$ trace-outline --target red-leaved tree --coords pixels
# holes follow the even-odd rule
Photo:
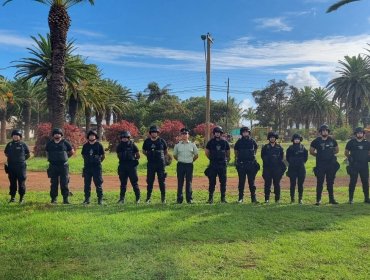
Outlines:
[[[131,137],[138,137],[139,135],[139,131],[135,124],[124,120],[117,123],[115,123],[109,126],[104,127],[105,131],[105,135],[106,139],[109,143],[109,151],[113,152],[115,151],[118,144],[119,144],[120,140],[119,136],[122,131],[128,131],[131,133]]]
[[[177,143],[177,139],[180,133],[181,128],[185,127],[183,123],[179,121],[175,120],[165,120],[162,124],[160,128],[160,137],[164,139],[169,147],[173,147]]]
[[[37,127],[35,132],[36,140],[34,151],[34,157],[45,157],[46,155],[45,148],[47,143],[52,139],[51,130],[51,123],[40,123]],[[75,125],[71,125],[66,123],[63,128],[64,137],[72,146],[76,151],[79,147],[85,140],[85,136],[82,130]]]
[[[199,135],[203,137],[205,137],[206,131],[206,125],[207,124],[203,123],[198,125],[193,129],[195,135]],[[213,128],[217,126],[218,125],[216,125],[212,123],[210,123],[210,136],[212,137],[213,134],[212,133]]]

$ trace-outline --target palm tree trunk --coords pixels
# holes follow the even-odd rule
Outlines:
[[[76,98],[75,98],[73,94],[70,97],[68,107],[68,109],[70,117],[70,124],[72,125],[76,125],[76,119],[78,106],[78,102]]]
[[[26,141],[27,141],[31,138],[29,136],[30,134],[30,129],[31,119],[31,115],[32,111],[31,110],[31,106],[30,101],[26,101],[24,111],[24,120],[25,124],[24,129],[24,136]]]
[[[65,67],[66,48],[67,34],[70,24],[70,19],[65,6],[54,4],[50,8],[48,20],[50,31],[50,37],[52,53],[52,62],[51,85],[51,93],[53,97],[52,108],[52,113],[53,117],[52,122],[52,127],[63,127],[65,120],[65,72],[64,65]]]
[[[54,117],[53,114],[53,101],[52,88],[52,84],[51,79],[48,79],[47,82],[47,101],[48,117],[48,121],[51,123]]]
[[[0,144],[5,144],[6,142],[6,106],[5,108],[0,110],[0,121],[1,125],[0,134]]]
[[[91,128],[91,121],[92,111],[90,107],[85,107],[85,121],[86,131],[89,131]]]
[[[106,125],[109,126],[111,123],[111,119],[112,111],[111,107],[108,106],[106,109],[106,113],[105,117],[106,121]]]
[[[99,139],[102,139],[102,121],[104,118],[104,112],[96,112],[96,116],[97,128],[97,132]]]

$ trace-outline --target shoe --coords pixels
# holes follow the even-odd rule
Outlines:
[[[135,202],[136,204],[140,204],[140,198],[137,198]]]
[[[370,198],[366,199],[365,198],[364,203],[370,203],[370,199],[368,199]]]
[[[120,198],[117,202],[117,204],[124,204],[124,199]]]
[[[86,205],[90,204],[90,199],[88,198],[86,198],[83,202],[84,205]]]
[[[98,198],[98,205],[103,205],[103,198]]]
[[[187,201],[187,204],[194,204],[194,202],[191,198],[191,200]]]
[[[227,198],[221,198],[221,203],[228,203],[226,199]]]
[[[206,202],[209,204],[213,204],[214,202],[213,198],[211,198]]]
[[[16,201],[15,197],[11,197],[9,201],[8,202],[8,203],[12,203],[16,202]]]
[[[184,202],[180,200],[177,200],[176,203],[178,204],[182,204]]]
[[[25,196],[21,195],[19,200],[19,204],[24,204],[25,200],[24,202],[24,197]]]
[[[259,202],[256,198],[255,196],[251,198],[251,202],[257,204],[259,204]]]
[[[161,199],[161,203],[164,204],[166,204],[166,199]]]
[[[239,199],[237,202],[237,203],[242,204],[243,203],[243,199]]]
[[[265,200],[265,204],[269,204],[269,200]]]
[[[295,199],[291,199],[291,202],[292,204],[295,203]]]
[[[274,201],[276,202],[274,203],[279,204],[280,203],[280,199],[278,199]]]
[[[151,199],[149,198],[147,198],[145,202],[146,204],[150,204],[151,203]]]
[[[334,199],[330,200],[329,199],[329,204],[331,204],[335,205],[340,204]]]
[[[315,204],[316,206],[320,206],[321,204],[321,200],[317,201]]]
[[[303,204],[302,198],[301,200],[300,198],[298,203],[300,204]]]

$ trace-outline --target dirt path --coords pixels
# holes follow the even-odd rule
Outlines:
[[[45,172],[27,172],[27,178],[26,185],[28,190],[33,191],[47,191],[50,186],[50,182]],[[7,174],[5,174],[4,169],[5,156],[2,150],[0,153],[0,189],[7,189],[9,185]],[[103,177],[104,181],[104,190],[119,190],[119,180],[118,176],[107,175]],[[70,189],[73,191],[83,190],[83,179],[80,174],[70,174]],[[208,190],[208,177],[197,177],[193,179],[193,189],[200,190]],[[177,178],[173,176],[166,179],[166,186],[170,189],[177,189]],[[229,190],[237,190],[238,178],[229,178],[227,184]],[[349,177],[338,177],[335,182],[337,186],[347,186],[349,181]],[[314,187],[316,184],[316,178],[311,176],[306,178],[305,187]],[[146,188],[146,177],[142,175],[139,179],[139,184],[140,188]],[[260,192],[263,187],[263,179],[259,176],[256,180],[256,185]],[[289,184],[289,178],[284,177],[281,184],[283,188],[288,188]],[[158,185],[156,182],[154,186],[158,190]]]

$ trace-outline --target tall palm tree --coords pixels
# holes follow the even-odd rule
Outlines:
[[[72,6],[87,1],[92,5],[94,4],[94,0],[33,0],[50,6],[48,18],[48,23],[50,31],[51,53],[51,81],[49,86],[51,87],[50,92],[53,98],[51,103],[52,111],[50,112],[53,116],[52,123],[52,127],[63,127],[65,120],[65,99],[66,95],[65,86],[65,66],[67,51],[67,35],[71,21],[67,10]],[[14,0],[5,0],[4,5],[12,1]]]
[[[6,131],[7,109],[8,103],[14,103],[12,88],[12,85],[10,81],[5,78],[1,76],[0,79],[0,122],[1,126],[0,131],[0,144],[5,144],[6,140]]]
[[[15,76],[26,80],[35,79],[35,85],[46,81],[47,85],[47,97],[46,97],[49,114],[49,121],[53,123],[54,117],[53,111],[55,99],[51,90],[53,65],[52,67],[52,51],[51,38],[49,34],[45,37],[39,34],[38,38],[31,36],[35,44],[34,48],[27,48],[32,57],[22,59],[14,62],[19,63],[14,66],[18,68]],[[91,68],[86,64],[84,59],[77,55],[71,55],[75,48],[72,40],[66,44],[66,59],[64,69],[65,74],[64,79],[66,83],[65,91],[74,92],[79,82],[85,78],[85,76],[89,74]]]
[[[334,91],[333,100],[338,102],[345,107],[349,122],[349,123],[353,129],[357,126],[361,116],[361,111],[370,105],[370,64],[368,59],[364,58],[360,55],[351,57],[345,55],[344,61],[339,61],[341,68],[337,72],[341,75],[338,77],[333,79],[328,83],[327,87]]]
[[[150,103],[161,100],[162,99],[169,95],[170,92],[169,85],[164,86],[166,87],[160,88],[158,84],[159,83],[154,82],[150,82],[147,87],[144,91],[144,92],[148,92],[147,98],[147,102]]]
[[[329,13],[336,10],[342,6],[346,4],[353,3],[351,2],[361,1],[359,0],[340,0],[329,7],[326,12]]]
[[[252,125],[254,120],[256,120],[256,110],[254,108],[250,107],[245,110],[244,110],[242,114],[242,118],[250,121],[250,129],[252,129]]]

